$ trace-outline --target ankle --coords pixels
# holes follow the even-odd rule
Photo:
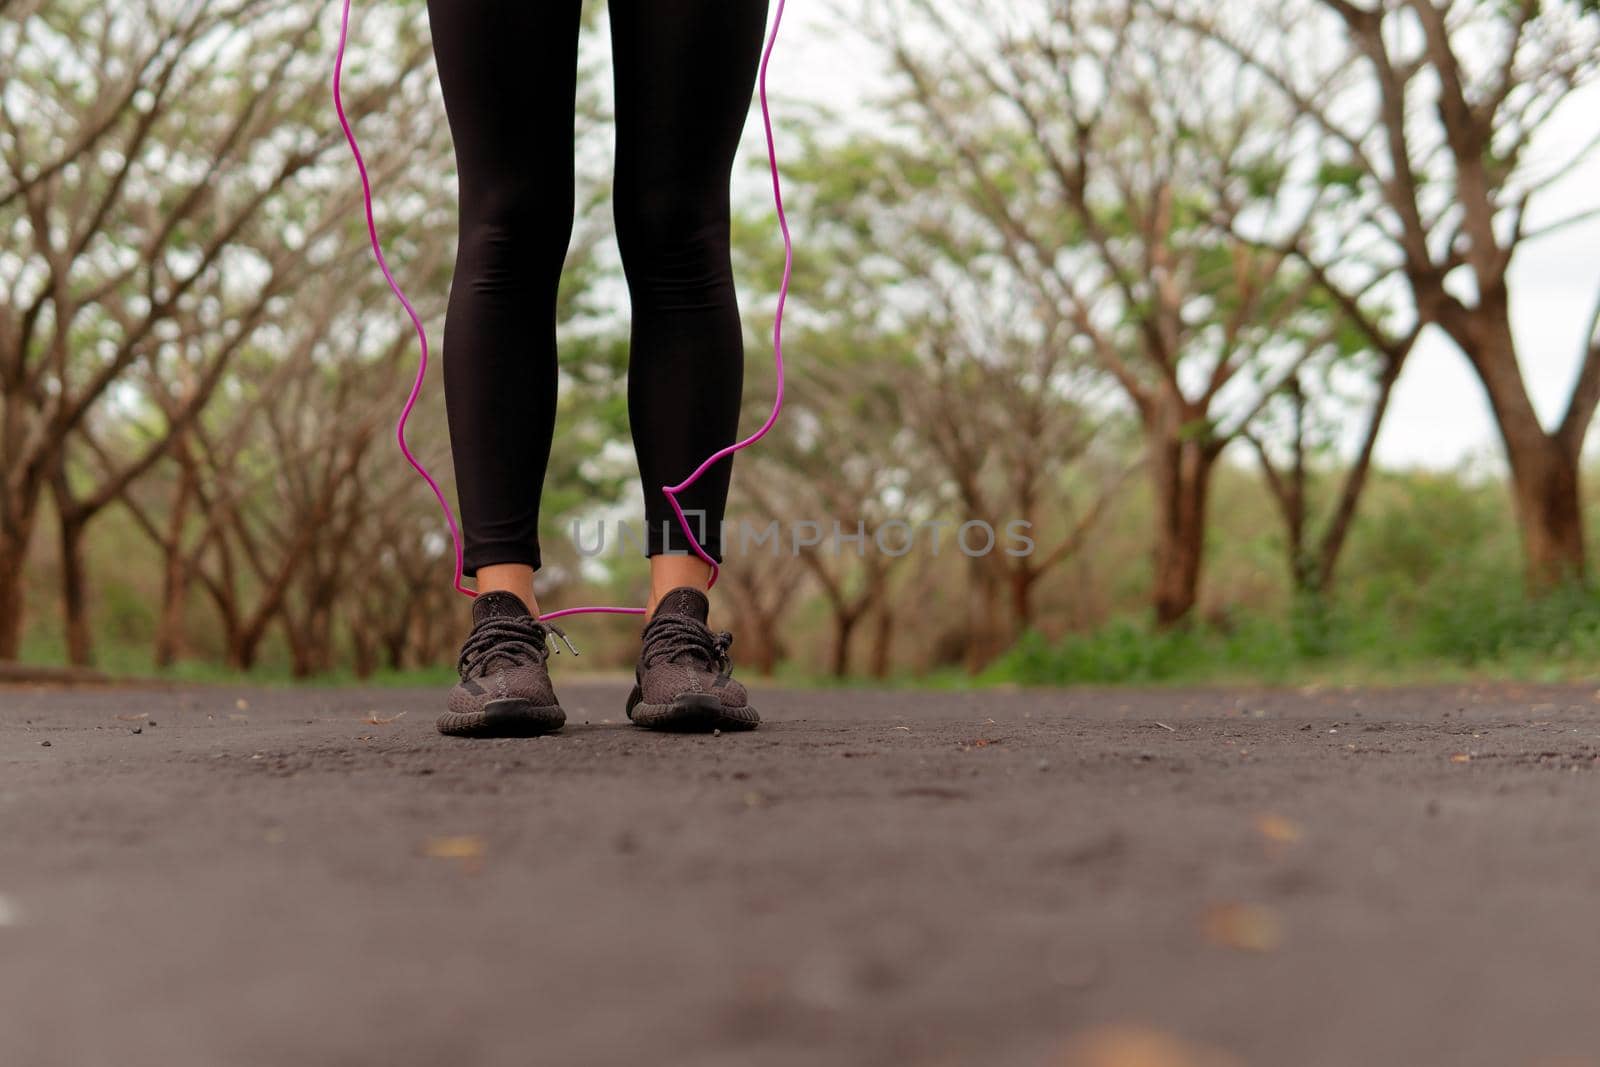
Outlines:
[[[661,599],[673,589],[686,586],[702,590],[706,589],[711,579],[711,567],[702,560],[694,556],[662,554],[650,557],[650,591],[645,607],[646,620],[652,617]]]
[[[480,567],[477,574],[476,590],[479,595],[494,591],[510,592],[521,600],[535,618],[541,614],[534,591],[534,571],[531,566],[523,564],[495,564]]]

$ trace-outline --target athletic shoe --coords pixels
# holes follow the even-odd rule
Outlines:
[[[635,725],[652,729],[685,732],[756,729],[760,722],[759,714],[749,705],[746,687],[731,678],[732,665],[729,651],[733,638],[729,632],[713,633],[706,624],[710,604],[701,589],[684,586],[666,593],[642,633],[642,648],[636,668],[636,684],[627,701],[626,712]]]
[[[449,693],[448,711],[437,720],[437,728],[442,734],[470,737],[527,737],[559,730],[566,721],[547,671],[551,635],[558,637],[576,654],[565,634],[556,626],[536,620],[519,596],[507,591],[491,591],[475,597],[472,610],[474,625],[461,650],[457,666],[461,680]]]

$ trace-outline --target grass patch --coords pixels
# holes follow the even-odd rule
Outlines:
[[[1322,602],[1298,605],[1287,618],[1242,615],[1222,625],[1206,623],[1160,631],[1135,618],[1119,619],[1093,631],[1053,641],[1031,631],[976,680],[981,684],[1058,685],[1089,684],[1362,684],[1509,679],[1554,682],[1590,679],[1600,672],[1600,592],[1577,584],[1531,599],[1507,575],[1452,582],[1452,594],[1407,602],[1377,594],[1355,608]]]

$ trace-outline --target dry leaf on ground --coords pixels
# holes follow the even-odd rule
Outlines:
[[[475,835],[464,835],[428,838],[424,846],[424,855],[435,858],[472,860],[481,859],[486,851],[486,843],[482,837]]]
[[[1241,1067],[1241,1061],[1222,1050],[1188,1041],[1171,1034],[1136,1025],[1100,1026],[1072,1040],[1059,1061],[1061,1067]]]
[[[1297,843],[1301,840],[1302,832],[1298,824],[1282,816],[1271,814],[1263,814],[1257,817],[1256,826],[1260,834],[1272,843],[1285,845]]]
[[[1276,950],[1283,941],[1283,924],[1277,913],[1263,906],[1236,902],[1213,905],[1203,917],[1202,930],[1205,937],[1214,944],[1245,951],[1268,952]]]

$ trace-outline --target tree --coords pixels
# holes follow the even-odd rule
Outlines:
[[[1595,201],[1534,226],[1530,221],[1548,191],[1592,155],[1593,139],[1554,163],[1535,160],[1529,147],[1550,118],[1600,70],[1600,23],[1594,5],[1526,0],[1383,0],[1363,5],[1341,0],[1300,0],[1279,5],[1251,5],[1247,17],[1233,17],[1215,4],[1162,0],[1153,6],[1169,23],[1226,48],[1237,62],[1262,74],[1272,94],[1295,111],[1294,127],[1285,134],[1315,166],[1300,182],[1330,193],[1313,199],[1301,222],[1259,230],[1257,237],[1291,252],[1348,304],[1362,292],[1397,289],[1413,303],[1419,325],[1440,327],[1462,351],[1484,389],[1505,449],[1529,586],[1535,591],[1586,573],[1579,477],[1580,452],[1600,399],[1600,302],[1588,321],[1576,377],[1563,412],[1551,428],[1542,423],[1531,401],[1511,325],[1509,268],[1517,254],[1538,238],[1596,213]]]
[[[275,301],[317,265],[301,246],[328,221],[300,211],[315,202],[316,171],[344,149],[328,120],[317,34],[321,8],[241,0],[104,5],[72,0],[24,2],[7,5],[0,57],[7,78],[0,96],[0,229],[14,253],[0,262],[0,434],[6,461],[0,489],[0,660],[16,657],[22,624],[21,576],[44,491],[51,488],[61,509],[68,617],[74,659],[88,658],[80,542],[87,523],[165,456],[213,395],[231,361],[272,316]],[[180,386],[147,400],[152,429],[130,454],[99,440],[126,412],[128,385],[141,365],[157,369],[147,384],[181,368]],[[415,40],[395,55],[391,76],[420,70],[428,46]],[[358,114],[393,94],[393,82],[352,94]],[[80,447],[93,466],[73,462]]]
[[[1345,471],[1320,532],[1313,531],[1312,452],[1332,453],[1337,444],[1337,425],[1312,426],[1318,410],[1311,391],[1298,377],[1290,382],[1263,414],[1258,426],[1245,434],[1257,454],[1267,486],[1280,511],[1286,533],[1285,550],[1290,587],[1298,598],[1320,601],[1329,595],[1339,557],[1344,547],[1371,467],[1377,435],[1404,360],[1384,356],[1370,413],[1354,460]],[[1287,461],[1277,458],[1267,432],[1263,432],[1282,408],[1289,424],[1284,434]],[[1329,386],[1320,393],[1325,396],[1334,392]]]
[[[1251,104],[1250,87],[1199,49],[1177,46],[1130,3],[1049,4],[1005,9],[910,0],[873,25],[906,89],[893,112],[911,131],[912,143],[886,146],[912,188],[947,205],[936,240],[961,249],[958,270],[993,261],[1071,330],[1085,358],[1132,409],[1145,440],[1145,470],[1156,499],[1152,597],[1157,623],[1170,626],[1188,618],[1199,596],[1211,474],[1223,450],[1245,432],[1266,402],[1310,362],[1339,355],[1341,316],[1311,296],[1319,283],[1284,254],[1239,240],[1216,223],[1230,196],[1269,207],[1279,194],[1285,149],[1277,135],[1287,113]]]
[[[861,401],[883,383],[856,380],[849,391],[810,388],[808,384],[827,373],[816,349],[808,346],[808,364],[794,374],[789,388],[805,399],[792,405],[786,425],[763,442],[764,448],[740,480],[740,493],[750,513],[767,523],[766,529],[752,529],[750,545],[742,536],[726,547],[736,568],[772,568],[778,582],[792,582],[792,560],[797,558],[827,602],[833,623],[828,669],[838,678],[850,674],[852,639],[859,625],[887,597],[889,577],[904,555],[880,550],[877,541],[884,525],[895,517],[894,503],[901,499],[906,471],[893,444],[894,424],[862,416]],[[755,538],[769,538],[765,552],[777,560],[764,559]]]

